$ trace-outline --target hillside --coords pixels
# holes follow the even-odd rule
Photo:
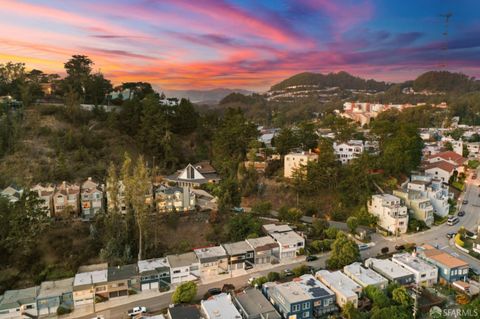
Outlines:
[[[413,82],[413,89],[416,91],[422,91],[424,90],[434,92],[442,92],[463,93],[480,90],[480,81],[461,73],[454,73],[446,71],[429,71],[418,76]]]
[[[253,93],[253,92],[247,90],[239,89],[217,88],[218,89],[206,90],[168,90],[164,91],[165,95],[168,97],[185,98],[189,100],[194,103],[213,104],[217,104],[221,100],[228,95],[232,93],[240,93],[245,95],[249,95]]]

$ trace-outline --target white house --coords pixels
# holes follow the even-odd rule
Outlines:
[[[183,282],[192,281],[198,280],[200,276],[199,266],[200,267],[197,257],[193,252],[183,254],[179,255],[168,255],[167,258],[170,268],[171,284],[179,284]]]
[[[368,286],[375,286],[382,290],[386,288],[388,284],[388,280],[373,270],[372,269],[363,267],[360,262],[355,262],[351,264],[344,266],[343,270],[344,274],[353,280],[365,289]]]
[[[166,180],[172,182],[176,183],[179,187],[198,187],[206,183],[216,183],[220,181],[220,178],[215,169],[209,161],[202,161],[195,164],[188,164],[184,169],[179,171],[175,174],[171,176],[166,177]]]
[[[228,272],[228,256],[226,250],[221,246],[213,246],[215,247],[210,247],[194,249],[194,252],[199,262],[200,276],[203,278]]]
[[[376,194],[378,195],[373,195],[368,204],[368,210],[370,214],[378,217],[378,225],[393,234],[407,233],[408,221],[409,217],[408,214],[407,207],[401,204],[400,198],[389,194]]]
[[[438,271],[437,267],[430,264],[420,258],[416,256],[416,253],[411,254],[407,253],[403,253],[399,254],[392,255],[392,261],[398,264],[413,273],[415,277],[415,283],[421,286],[429,287],[437,283],[438,277]]]
[[[425,166],[425,174],[426,174],[434,178],[440,179],[443,182],[448,183],[450,179],[453,175],[456,170],[457,170],[457,166],[447,161],[441,160],[442,161],[438,161],[430,163]]]
[[[25,288],[27,289],[11,290],[5,291],[4,295],[0,297],[0,319],[28,318],[30,317],[35,318],[38,316],[38,311],[36,303],[36,299],[39,291],[39,287]]]
[[[311,152],[301,152],[297,153],[290,153],[285,155],[284,162],[284,178],[292,178],[295,171],[301,170],[306,166],[308,162],[318,160],[318,154]]]
[[[358,157],[363,153],[364,149],[364,145],[363,141],[359,140],[351,140],[347,142],[342,142],[340,143],[334,142],[333,145],[334,152],[338,160],[343,164],[347,164],[352,160]]]
[[[39,198],[43,201],[42,206],[47,212],[48,216],[51,217],[53,212],[53,198],[55,191],[55,185],[51,184],[41,185],[43,184],[37,184],[31,188],[31,191],[36,192]]]
[[[201,310],[204,315],[206,319],[216,319],[220,318],[229,319],[241,319],[242,317],[238,310],[233,304],[231,294],[222,293],[221,294],[213,296],[210,299],[201,301]]]
[[[293,231],[287,232],[276,232],[269,234],[279,245],[279,256],[278,256],[280,260],[287,258],[294,258],[300,250],[305,248],[305,238]]]
[[[438,178],[433,178],[427,175],[412,175],[410,181],[407,185],[407,191],[411,191],[409,190],[420,192],[422,196],[427,197],[430,201],[434,209],[434,213],[439,216],[443,217],[448,215],[450,207],[448,200],[453,198],[453,193],[450,193],[448,185],[447,185]]]
[[[320,280],[324,284],[335,293],[336,297],[336,301],[339,306],[342,307],[347,303],[350,302],[356,307],[358,306],[358,298],[362,291],[362,287],[340,271],[331,272],[326,270],[321,270],[315,273],[316,278]]]

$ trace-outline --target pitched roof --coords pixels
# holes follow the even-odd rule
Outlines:
[[[428,170],[433,168],[437,168],[447,172],[452,173],[457,167],[457,166],[451,163],[444,160],[443,160],[432,163],[428,163],[425,167],[425,170]]]
[[[452,151],[444,151],[446,152],[442,152],[430,155],[428,158],[429,159],[439,157],[445,160],[452,161],[456,162],[458,165],[462,165],[464,164],[466,160],[464,157],[457,153]]]

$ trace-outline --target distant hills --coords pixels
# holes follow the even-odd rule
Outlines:
[[[216,104],[229,94],[234,93],[240,93],[244,95],[249,95],[255,92],[246,90],[240,89],[216,88],[218,89],[204,90],[169,90],[163,91],[166,96],[169,97],[186,98],[190,100],[191,102],[201,104]]]

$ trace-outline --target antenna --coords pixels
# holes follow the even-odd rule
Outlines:
[[[439,64],[440,68],[446,68],[447,66],[447,61],[446,63],[447,58],[448,44],[448,30],[449,22],[450,18],[454,15],[450,12],[447,13],[443,14],[440,14],[441,17],[444,18],[444,26],[445,28],[443,33],[442,34],[444,38],[444,46],[443,44],[442,49],[444,52],[444,62]]]

